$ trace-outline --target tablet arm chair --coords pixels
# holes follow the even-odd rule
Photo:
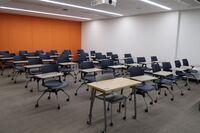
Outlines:
[[[150,98],[151,102],[150,100],[150,105],[154,105],[153,104],[154,101],[156,102],[157,102],[157,96],[155,100],[154,100],[153,99],[151,95],[148,93],[155,90],[156,92],[156,89],[154,85],[148,84],[144,82],[142,83],[137,86],[136,85],[136,90],[133,91],[136,91],[136,94],[141,95],[143,98],[146,106],[145,111],[146,112],[148,112],[148,106],[146,100],[146,95]],[[132,67],[128,69],[130,76],[130,77],[139,76],[145,75],[144,74],[144,69],[143,69],[140,67]]]
[[[162,93],[161,92],[161,89],[164,88],[171,94],[171,99],[169,100],[173,101],[174,99],[174,95],[171,90],[173,90],[173,81],[168,79],[165,77],[160,76],[158,80],[154,81],[157,83],[157,89],[159,90],[158,94]],[[153,73],[161,71],[161,68],[159,64],[157,63],[153,63],[152,65],[152,69]],[[164,94],[166,97],[167,95],[166,90]]]
[[[36,104],[35,105],[36,108],[39,107],[39,103],[40,99],[45,95],[43,94],[49,93],[48,99],[50,99],[51,93],[54,93],[56,95],[57,103],[57,107],[58,111],[60,109],[60,105],[58,99],[58,92],[61,91],[67,96],[66,102],[70,100],[70,96],[64,91],[64,87],[65,89],[68,85],[68,83],[67,82],[63,82],[61,79],[61,77],[58,78],[60,79],[55,79],[55,78],[47,80],[43,79],[42,82],[42,86],[44,86],[46,88],[41,95],[37,100]],[[49,64],[44,66],[43,66],[41,70],[42,70],[42,73],[59,72],[58,66],[55,64]]]
[[[91,83],[96,81],[96,77],[95,79],[96,73],[87,73],[81,72],[81,80],[83,80],[83,81],[80,86],[76,89],[75,94],[76,97],[78,95],[78,91],[83,85],[87,85],[87,83]],[[80,64],[79,68],[82,69],[87,69],[94,68],[94,63],[91,61],[84,61]],[[88,87],[86,90],[88,91]]]

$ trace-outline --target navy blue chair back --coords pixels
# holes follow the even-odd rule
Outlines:
[[[90,51],[90,55],[93,56],[95,56],[96,51],[95,53],[95,51]]]
[[[39,59],[28,59],[29,66],[30,65],[42,64],[43,62]]]
[[[85,53],[82,53],[78,55],[78,62],[80,65],[83,61],[87,61],[87,57]]]
[[[53,55],[57,54],[57,50],[52,50],[49,52],[52,56]]]
[[[59,69],[57,64],[46,64],[48,65],[44,65],[41,69],[42,73],[46,73],[55,72],[59,72]]]
[[[28,56],[34,56],[38,55],[34,52],[30,52],[32,53],[28,53]]]
[[[152,66],[152,70],[153,72],[157,72],[161,71],[161,68],[159,64],[158,63],[154,63],[150,66]]]
[[[144,75],[144,69],[141,68],[143,67],[133,67],[129,68],[128,72],[129,70],[130,77],[139,76]]]
[[[101,61],[101,62],[100,66],[101,64],[101,69],[105,69],[109,68],[109,66],[113,65],[113,61],[109,59],[104,59],[102,60]]]
[[[35,52],[37,56],[39,56],[43,54],[45,52],[42,50],[36,50],[36,52]]]
[[[83,49],[79,49],[78,51],[77,49],[77,54],[80,54],[85,53]]]
[[[157,56],[151,56],[151,62],[158,61],[158,60]]]
[[[133,56],[130,54],[124,54],[124,57],[127,58],[131,58]]]
[[[57,58],[57,62],[59,63],[70,62],[68,55],[67,57],[62,55],[61,57]]]
[[[14,56],[13,59],[14,57],[14,61],[22,61],[27,59],[23,56]]]
[[[103,59],[103,57],[102,53],[97,53],[95,54],[96,58],[97,59]]]
[[[94,63],[91,61],[83,61],[80,65],[80,69],[87,69],[94,68]]]
[[[172,67],[170,62],[162,62],[162,65],[163,71],[167,71],[171,72],[172,71]]]
[[[71,55],[71,51],[69,50],[65,50],[61,53],[64,54]]]
[[[187,59],[182,59],[183,65],[184,66],[189,66],[189,63]]]
[[[50,55],[48,54],[43,54],[45,55],[40,55],[40,59],[50,59]]]
[[[9,51],[0,51],[0,55],[9,54]]]
[[[108,56],[112,56],[114,54],[111,52],[107,52],[106,55]]]
[[[125,64],[133,64],[134,62],[133,58],[125,58],[124,60]]]
[[[146,62],[146,61],[145,57],[137,57],[137,63]]]
[[[180,68],[181,66],[181,64],[180,60],[175,60],[175,67]]]
[[[24,51],[19,51],[19,55],[22,56],[27,55],[29,53],[27,51],[23,50]]]

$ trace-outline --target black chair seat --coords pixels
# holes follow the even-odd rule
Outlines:
[[[141,90],[146,92],[150,91],[155,90],[154,86],[146,84],[141,84],[137,86],[136,89]]]
[[[83,77],[82,78],[82,79],[87,81],[90,82],[95,82],[96,80],[95,76],[93,75],[87,75]]]
[[[68,85],[68,83],[66,82],[62,82],[58,80],[51,80],[44,82],[43,85],[44,86],[48,88],[49,89],[57,89],[55,90],[60,89],[67,87]]]
[[[107,95],[106,93],[105,99],[107,102],[112,103],[118,102],[123,100],[125,97],[125,96],[115,93],[108,93]],[[96,96],[97,98],[103,100],[104,98],[103,94],[99,94],[101,95]]]

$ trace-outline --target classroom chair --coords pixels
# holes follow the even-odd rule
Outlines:
[[[94,73],[87,73],[81,72],[81,80],[83,80],[83,84],[82,82],[81,85],[76,89],[75,96],[77,96],[78,92],[78,91],[83,85],[87,85],[87,83],[95,82],[96,80],[95,76],[97,75]],[[94,63],[91,61],[82,61],[84,62],[80,63],[79,69],[87,69],[94,68]]]
[[[158,94],[162,93],[161,92],[162,87],[163,88],[167,90],[171,95],[171,99],[169,100],[173,101],[174,99],[174,95],[171,90],[173,90],[173,81],[168,79],[165,77],[160,76],[158,80],[155,81],[156,84],[157,82],[157,89],[159,90]],[[153,73],[161,71],[161,68],[159,64],[158,63],[154,63],[150,66],[152,66],[152,69]],[[166,90],[164,94],[166,97],[167,95]]]
[[[144,82],[144,83],[139,84],[141,85],[136,86],[136,94],[141,95],[143,98],[146,106],[145,111],[146,112],[148,112],[148,106],[146,100],[146,94],[150,99],[151,100],[150,104],[153,105],[153,101],[154,101],[152,97],[149,93],[149,92],[154,91],[156,91],[155,84],[154,86],[150,84],[148,84]],[[128,69],[130,76],[130,77],[139,76],[141,76],[145,74],[144,71],[145,70],[141,67],[132,67]],[[157,97],[155,101],[156,103],[157,101]]]
[[[70,100],[70,96],[64,91],[64,87],[65,89],[68,85],[68,83],[67,82],[63,82],[59,76],[59,79],[54,78],[52,79],[43,79],[42,82],[42,86],[46,88],[41,95],[37,100],[36,105],[35,103],[35,108],[39,107],[39,103],[40,99],[45,95],[43,94],[49,93],[48,99],[50,99],[51,93],[54,93],[56,95],[57,103],[57,107],[58,111],[60,109],[60,105],[58,99],[58,92],[61,91],[67,96],[66,102]],[[49,65],[44,65],[41,70],[43,74],[44,73],[57,72],[59,72],[58,65],[54,64],[47,64]]]
[[[124,109],[124,113],[123,120],[126,120],[126,103],[127,97],[122,94],[120,94],[116,92],[109,92],[111,93],[106,94],[105,98],[106,102],[110,104],[111,105],[110,110],[110,126],[113,126],[113,104],[119,103],[121,105],[121,103],[123,103],[125,111]],[[100,81],[112,79],[115,77],[111,74],[102,74],[104,75],[99,75],[96,77],[96,81]],[[103,94],[98,94],[100,95],[96,95],[96,98],[102,100],[104,100]],[[121,112],[121,107],[120,105],[119,108],[117,111],[117,112]],[[107,109],[108,111],[109,109],[109,104]]]

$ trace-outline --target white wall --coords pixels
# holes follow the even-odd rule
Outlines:
[[[177,37],[179,13],[177,12],[172,12],[156,14],[136,16],[126,17],[114,19],[104,20],[85,22],[82,25],[82,48],[87,51],[94,50],[105,53],[105,52],[110,51],[119,54],[122,58],[124,53],[131,53],[136,57],[141,56],[145,56],[147,60],[150,60],[150,56],[155,55],[161,60],[174,62],[177,57],[181,59],[184,57],[186,57],[193,61],[190,63],[196,63],[200,64],[197,58],[194,58],[197,56],[200,45],[197,45],[200,41],[198,36],[200,32],[200,11],[189,11],[183,12],[181,14],[180,36],[177,44]],[[194,48],[194,50],[190,48],[191,44]],[[185,54],[185,50],[191,51]],[[179,49],[176,52],[176,47]]]
[[[182,14],[181,16],[180,31],[179,38],[179,42],[177,56],[178,59],[187,58],[189,59],[190,64],[200,64],[200,10],[194,10],[192,11],[185,11],[180,14]]]

